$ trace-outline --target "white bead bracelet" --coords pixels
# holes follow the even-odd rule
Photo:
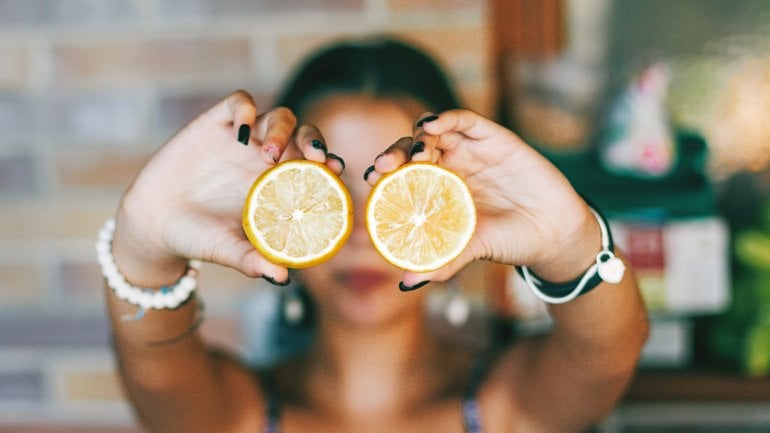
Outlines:
[[[103,275],[108,285],[114,292],[117,297],[144,310],[153,309],[175,309],[190,298],[197,285],[197,273],[200,266],[200,261],[190,259],[186,272],[174,285],[163,287],[158,290],[146,288],[141,288],[131,285],[119,271],[112,255],[112,244],[115,228],[115,219],[108,219],[99,233],[96,244],[97,257]]]

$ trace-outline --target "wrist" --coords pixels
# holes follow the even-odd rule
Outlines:
[[[600,233],[600,249],[595,258],[595,262],[591,264],[579,279],[564,283],[555,283],[547,280],[540,276],[536,277],[525,265],[516,269],[537,297],[548,303],[557,304],[568,302],[580,295],[586,293],[603,282],[617,285],[623,278],[625,267],[623,261],[615,256],[611,233],[605,219],[595,209],[590,209],[598,225]]]
[[[185,273],[189,259],[169,253],[159,246],[156,241],[145,235],[146,227],[138,226],[122,212],[118,216],[112,246],[112,253],[115,263],[127,282],[140,287],[163,287],[176,281]]]
[[[583,206],[583,215],[575,219],[575,226],[568,232],[572,233],[564,237],[545,254],[537,260],[532,262],[528,267],[541,278],[556,283],[572,281],[583,275],[589,267],[595,264],[597,252],[601,250],[602,238],[601,230],[596,219],[587,206]]]

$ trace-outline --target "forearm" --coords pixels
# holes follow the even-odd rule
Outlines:
[[[199,303],[194,295],[178,307],[171,309],[142,309],[118,297],[112,288],[108,288],[108,305],[114,337],[114,347],[125,388],[139,415],[151,430],[161,432],[184,431],[207,431],[221,427],[221,418],[235,419],[229,415],[232,408],[223,394],[226,387],[216,362],[198,336],[197,327],[201,320]],[[113,256],[119,271],[130,284],[157,290],[161,287],[174,285],[185,269],[168,265],[178,260],[158,261],[155,256],[133,242],[119,228],[112,243]],[[211,424],[211,418],[220,419],[216,426]]]
[[[633,365],[647,334],[647,321],[645,308],[630,265],[625,261],[621,251],[615,250],[616,259],[612,258],[612,249],[611,235],[604,219],[594,212],[583,212],[579,227],[572,236],[559,242],[553,249],[554,253],[536,263],[532,270],[546,281],[576,281],[596,273],[594,279],[601,277],[598,286],[570,301],[563,303],[549,304],[549,311],[555,323],[552,339],[560,350],[570,357],[595,357],[597,361],[607,360],[614,353],[626,354]],[[624,266],[612,266],[617,259],[623,260]],[[619,363],[617,358],[611,360],[622,368],[629,362]],[[624,277],[619,281],[612,279],[617,272]]]
[[[602,280],[593,290],[564,303],[549,305],[549,311],[554,321],[553,331],[542,340],[532,342],[527,371],[536,371],[534,381],[545,385],[544,400],[536,404],[533,411],[542,413],[542,423],[555,431],[579,431],[601,420],[617,402],[633,374],[648,331],[648,325],[644,305],[629,264],[625,263],[626,269],[621,280],[614,283]],[[608,246],[608,233],[596,233],[602,222],[596,224],[598,216],[572,239],[572,247],[553,256],[554,260],[540,262],[538,271],[545,274],[544,278],[558,281],[573,280],[589,270],[597,271],[597,253]],[[548,416],[548,407],[561,407],[558,416]],[[623,260],[622,252],[615,251],[616,258]],[[605,277],[612,281],[612,274],[604,273]]]
[[[575,362],[591,370],[611,375],[615,372],[633,369],[648,333],[648,325],[646,311],[632,271],[629,266],[621,282],[614,284],[603,282],[592,291],[565,304],[548,306],[555,325],[550,340],[555,349],[563,353],[570,363]]]

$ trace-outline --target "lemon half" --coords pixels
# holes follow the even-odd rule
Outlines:
[[[474,232],[476,223],[476,211],[472,196],[463,179],[451,171],[431,163],[416,162],[406,164],[395,171],[384,175],[373,188],[367,202],[365,219],[368,232],[374,246],[384,259],[401,269],[417,272],[428,272],[438,269],[456,258],[466,247]]]
[[[291,268],[305,268],[329,259],[340,249],[351,233],[353,208],[350,195],[338,176],[321,163],[305,160],[293,160],[281,163],[264,172],[252,185],[245,202],[242,221],[245,234],[257,250],[271,262]]]

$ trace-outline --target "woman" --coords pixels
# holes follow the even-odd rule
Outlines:
[[[581,431],[600,421],[616,403],[633,372],[646,334],[646,314],[630,271],[616,284],[593,278],[593,289],[569,302],[549,307],[556,326],[547,336],[523,340],[490,353],[476,354],[435,339],[425,328],[424,284],[446,280],[470,261],[481,258],[526,268],[544,281],[568,282],[592,269],[603,238],[600,222],[560,172],[510,131],[470,111],[457,109],[451,92],[438,68],[420,52],[395,41],[375,41],[361,44],[344,44],[319,53],[297,73],[279,102],[288,107],[261,112],[246,92],[235,92],[180,131],[149,162],[126,193],[118,212],[111,249],[118,270],[131,285],[150,288],[173,286],[186,271],[188,259],[208,260],[281,285],[288,283],[289,270],[266,261],[250,246],[241,229],[241,209],[249,186],[260,173],[282,159],[301,158],[324,162],[343,178],[353,197],[356,217],[353,233],[343,249],[327,262],[296,274],[316,304],[316,340],[304,354],[267,372],[255,373],[226,355],[207,349],[194,331],[199,307],[194,297],[173,308],[148,309],[141,319],[128,322],[120,319],[137,311],[116,288],[108,291],[117,353],[125,388],[139,416],[152,432],[423,432],[560,432]],[[436,272],[421,274],[396,270],[381,259],[371,245],[361,217],[369,188],[380,176],[409,161],[433,161],[464,176],[477,204],[478,226],[470,245],[458,259]]]

